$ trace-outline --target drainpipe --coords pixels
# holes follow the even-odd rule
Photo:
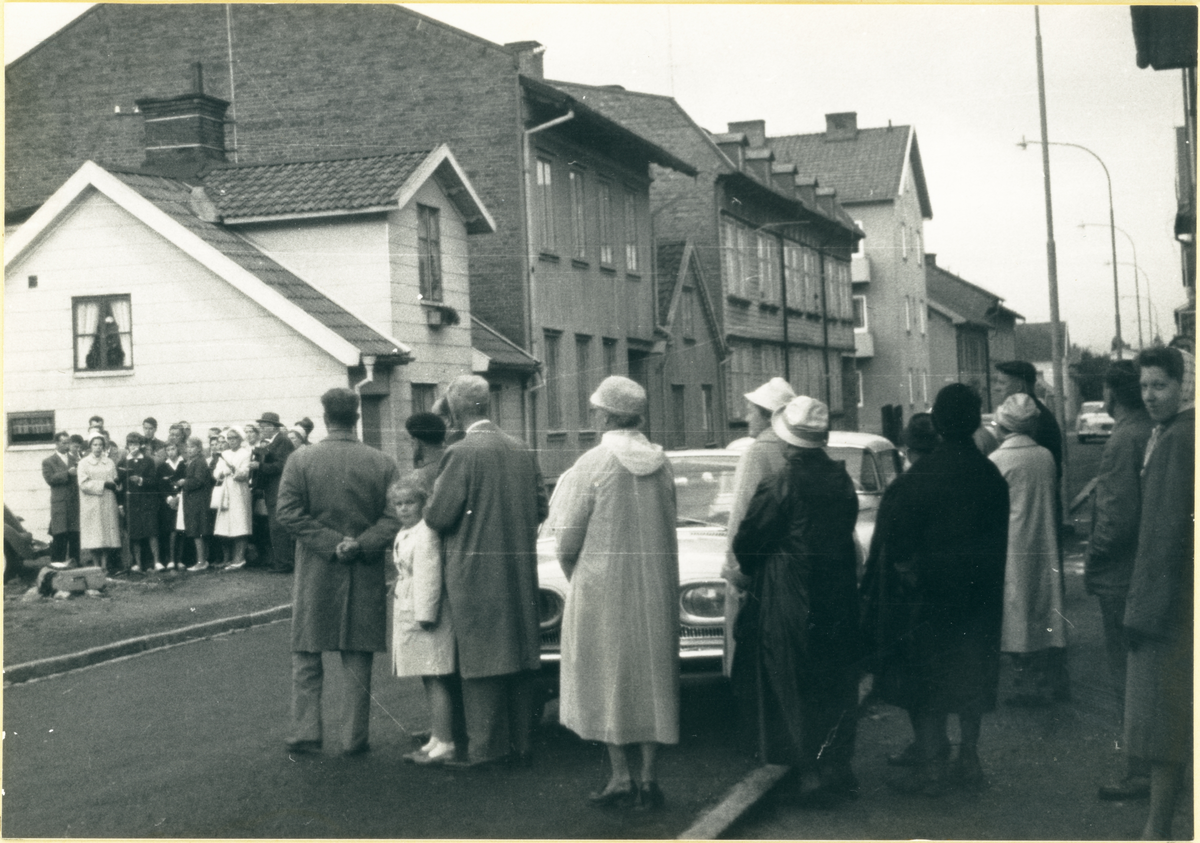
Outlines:
[[[574,109],[569,109],[567,113],[537,126],[524,130],[523,135],[523,176],[525,188],[526,260],[527,332],[529,351],[536,359],[538,355],[535,334],[537,322],[535,315],[536,297],[536,260],[532,214],[532,150],[531,137],[535,134],[572,120],[575,116]],[[533,388],[525,391],[527,407],[527,439],[536,449],[538,428]],[[540,374],[544,382],[545,372]]]
[[[357,431],[360,441],[364,440],[363,419],[363,415],[361,411],[362,401],[362,388],[368,384],[374,382],[374,370],[377,358],[373,355],[364,355],[362,359],[366,374],[363,380],[353,385],[353,389],[359,397],[360,410]]]

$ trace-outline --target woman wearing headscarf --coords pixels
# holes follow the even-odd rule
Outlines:
[[[1125,743],[1129,754],[1150,761],[1150,809],[1141,839],[1170,839],[1173,818],[1184,783],[1193,740],[1194,570],[1194,471],[1195,461],[1194,358],[1176,348],[1154,348],[1143,351],[1137,358],[1143,403],[1155,425],[1146,452],[1141,478],[1142,502],[1137,550],[1126,603],[1124,622],[1128,651],[1125,712]]]
[[[827,808],[857,795],[858,785],[851,767],[856,732],[857,672],[854,665],[860,654],[856,584],[857,562],[854,531],[858,510],[857,494],[842,462],[834,462],[824,450],[829,430],[828,408],[822,401],[799,395],[772,416],[772,428],[787,447],[787,463],[780,473],[761,482],[734,539],[733,548],[741,571],[752,579],[735,626],[736,649],[731,680],[741,708],[754,728],[761,762],[793,766],[800,776],[802,804]],[[815,773],[816,785],[805,789]]]
[[[250,486],[250,464],[252,456],[252,448],[244,442],[240,431],[230,426],[221,433],[227,447],[219,453],[216,467],[213,472],[214,481],[222,488],[220,505],[217,509],[213,535],[225,537],[223,552],[226,568],[232,570],[240,569],[247,564],[246,550],[249,537],[252,533],[252,494]]]
[[[550,521],[556,525],[558,558],[570,583],[562,626],[560,722],[583,738],[606,743],[612,773],[606,786],[588,798],[595,805],[655,809],[665,802],[657,781],[656,759],[659,745],[679,742],[678,582],[675,491],[672,467],[661,450],[637,430],[646,408],[645,389],[626,377],[608,376],[589,399],[604,418],[601,444],[584,454],[560,480]],[[626,754],[627,745],[641,745],[641,782],[635,786]]]
[[[1040,706],[1066,698],[1065,667],[1066,632],[1063,611],[1065,592],[1057,541],[1058,506],[1056,470],[1053,454],[1032,439],[1042,413],[1032,397],[1024,393],[1011,394],[996,412],[996,422],[1003,442],[988,458],[998,467],[1009,487],[1009,522],[1001,651],[1015,656],[1014,696],[1005,701],[1013,705]]]
[[[108,439],[101,431],[93,430],[88,434],[89,453],[79,461],[77,475],[80,498],[80,551],[91,555],[92,563],[109,572],[109,554],[121,546],[117,492],[118,475],[115,464],[107,455]]]
[[[914,732],[914,744],[887,759],[891,766],[912,768],[912,773],[890,783],[899,791],[930,796],[942,795],[953,783],[975,788],[984,780],[978,749],[983,714],[994,710],[998,686],[1004,574],[1008,533],[1008,488],[996,467],[979,451],[972,438],[980,423],[980,396],[964,384],[950,384],[938,392],[930,418],[939,441],[887,489],[879,509],[862,585],[864,631],[876,698],[906,709]],[[959,717],[961,740],[953,768],[949,768],[950,746],[946,729],[949,714]]]

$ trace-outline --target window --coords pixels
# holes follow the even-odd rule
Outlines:
[[[923,402],[927,407],[929,404],[928,373],[925,369],[924,369],[921,374],[922,390],[922,398]]]
[[[856,379],[857,401],[857,406],[861,408],[865,405],[864,396],[864,392],[863,375],[861,370],[856,370],[855,373]]]
[[[905,324],[906,330],[911,334],[912,326],[912,316],[911,297],[906,295],[905,298]]]
[[[923,248],[922,235],[920,231],[914,231],[915,246],[916,254],[916,261],[918,266],[923,266]]]
[[[908,233],[906,223],[900,223],[901,246],[902,260],[908,260]]]
[[[701,384],[702,403],[701,407],[702,413],[702,425],[705,436],[705,442],[708,443],[713,441],[715,437],[715,410],[713,388],[712,384]]]
[[[568,174],[570,190],[572,238],[572,258],[579,260],[587,260],[586,223],[586,217],[584,203],[584,176],[582,172],[572,168]]]
[[[598,194],[600,233],[600,263],[609,266],[614,265],[612,185],[606,182],[601,182],[598,186]]]
[[[131,320],[131,300],[129,295],[98,296],[72,299],[74,329],[75,371],[129,370],[133,368]]]
[[[682,332],[684,338],[690,339],[695,337],[695,289],[686,287],[682,289],[681,300],[681,307],[680,320]]]
[[[672,384],[671,389],[672,407],[668,447],[675,448],[685,447],[687,442],[686,427],[686,386],[677,384]]]
[[[579,423],[580,429],[591,429],[590,421],[591,411],[590,402],[592,374],[590,364],[590,354],[591,336],[576,335],[576,382]]]
[[[411,383],[411,391],[412,413],[431,412],[436,399],[437,385],[424,383]]]
[[[559,359],[559,334],[547,332],[544,336],[545,341],[544,360],[545,395],[547,408],[547,425],[549,430],[560,430],[563,426],[561,399],[561,387],[560,383],[561,371]]]
[[[7,426],[10,445],[52,444],[55,440],[55,411],[17,412],[10,412],[7,417]]]
[[[423,301],[441,302],[443,297],[439,213],[439,209],[418,204],[417,208],[418,214],[418,250],[420,295]]]
[[[556,249],[555,244],[552,172],[551,161],[538,157],[536,164],[536,184],[533,201],[535,237],[539,248],[542,252],[554,253]]]
[[[918,309],[918,321],[920,333],[923,337],[926,334],[927,308],[925,301],[921,299]]]
[[[729,294],[740,296],[744,295],[742,282],[741,255],[738,249],[737,225],[734,221],[726,219],[722,223],[721,229],[722,233],[723,268],[726,281],[726,289]]]
[[[636,273],[640,270],[639,253],[637,198],[636,194],[632,191],[627,190],[624,195],[625,251],[626,272]]]
[[[866,295],[855,295],[853,298],[853,311],[854,329],[858,331],[864,331],[868,329]]]
[[[779,300],[779,294],[776,278],[778,274],[777,270],[779,257],[777,240],[773,237],[759,233],[757,237],[757,255],[759,286],[759,292],[764,300],[775,302]]]
[[[802,309],[804,304],[803,280],[802,275],[802,256],[799,247],[791,243],[784,243],[784,272],[781,287],[786,290],[789,306],[793,308]]]
[[[911,368],[908,371],[908,397],[910,406],[915,405],[914,380],[914,374]]]
[[[603,341],[604,371],[606,377],[619,373],[617,369],[617,341],[606,337]]]
[[[501,411],[502,405],[503,389],[502,384],[489,384],[489,396],[488,419],[499,427],[502,427],[502,415]]]

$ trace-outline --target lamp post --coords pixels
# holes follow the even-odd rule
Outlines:
[[[1111,179],[1108,169],[1101,158],[1091,150],[1081,145],[1067,142],[1035,141],[1023,139],[1017,145],[1023,149],[1027,149],[1028,144],[1037,144],[1047,146],[1057,145],[1076,148],[1086,152],[1098,161],[1103,169],[1107,180],[1110,217],[1109,226],[1110,230],[1113,272],[1115,332],[1115,345],[1117,359],[1121,359],[1123,355],[1123,344],[1121,330],[1118,277],[1116,250],[1115,228]]]
[[[1139,343],[1139,350],[1144,349],[1144,344],[1142,332],[1141,299],[1137,276],[1140,270],[1137,260],[1136,246],[1131,236],[1123,228],[1112,226],[1111,227],[1123,234],[1130,244],[1133,255],[1133,266],[1135,270],[1135,299],[1137,312]],[[1090,227],[1098,227],[1111,228],[1106,224],[1080,223],[1078,228],[1083,229]],[[1149,288],[1147,283],[1147,289],[1149,295]]]
[[[1139,274],[1145,284],[1147,292],[1147,314],[1146,321],[1152,336],[1152,344],[1153,342],[1153,336],[1156,332],[1155,325],[1155,317],[1150,286],[1150,279],[1147,273],[1134,262],[1135,273]],[[1140,292],[1135,297],[1137,298],[1140,320]],[[1120,262],[1124,265],[1132,265],[1128,262]],[[1139,324],[1139,340],[1141,339],[1140,328]],[[1122,298],[1128,298],[1131,296],[1122,296]],[[1135,290],[1136,288],[1136,276],[1135,278]]]

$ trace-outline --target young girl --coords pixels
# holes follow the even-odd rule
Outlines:
[[[178,511],[177,530],[194,539],[196,552],[196,564],[184,570],[194,572],[208,569],[206,539],[210,532],[209,517],[213,477],[203,454],[201,441],[195,437],[187,439],[186,448],[187,465],[184,478],[175,482],[182,498]]]
[[[394,593],[393,636],[393,671],[396,676],[422,676],[430,707],[432,724],[430,740],[418,750],[404,756],[405,760],[424,765],[440,764],[456,759],[452,731],[453,706],[447,677],[454,672],[454,641],[448,610],[443,599],[441,547],[438,537],[421,519],[428,492],[414,472],[392,485],[388,493],[389,504],[395,508],[402,527],[395,540],[392,556],[398,572]]]

